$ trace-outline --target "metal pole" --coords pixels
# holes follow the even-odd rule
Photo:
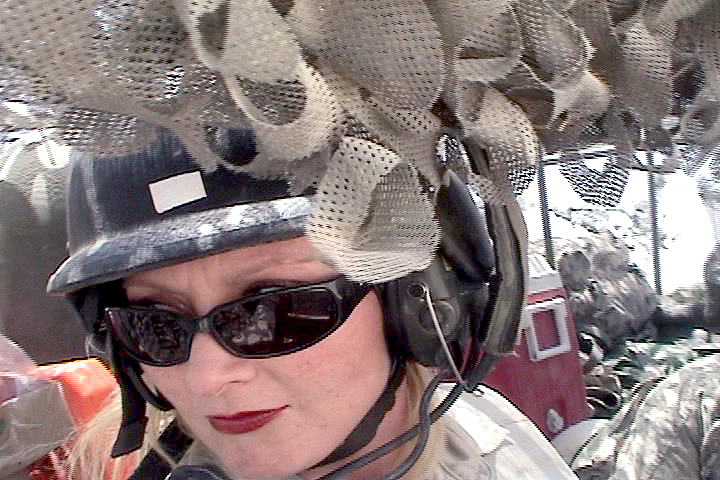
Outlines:
[[[545,168],[544,161],[541,159],[538,169],[538,181],[541,211],[546,257],[549,264],[552,268],[555,268],[555,263],[551,231],[547,194],[547,188],[545,178]]]
[[[657,295],[662,295],[660,259],[660,235],[658,225],[656,189],[654,178],[656,174],[650,170],[648,172],[649,199],[650,207],[650,218],[652,238],[652,248],[655,288]],[[650,158],[648,158],[647,166],[652,166]],[[651,152],[647,152],[646,155],[651,155]]]

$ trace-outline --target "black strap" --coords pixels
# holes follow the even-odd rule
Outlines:
[[[230,480],[228,476],[218,467],[214,465],[185,465],[174,469],[170,475],[164,480]]]
[[[179,462],[181,458],[185,455],[193,440],[183,432],[175,419],[165,430],[158,440],[160,446],[174,461]],[[163,480],[171,473],[172,469],[170,465],[155,450],[151,450],[144,458],[129,480]]]
[[[122,409],[123,413],[121,426],[110,456],[114,458],[133,452],[142,446],[147,421],[146,414],[146,401],[163,411],[171,410],[172,406],[164,397],[155,394],[146,386],[141,377],[140,368],[138,364],[123,357],[118,346],[112,336],[108,334],[108,351],[112,360],[112,369],[121,388]]]
[[[405,359],[394,355],[391,369],[391,373],[387,384],[383,392],[377,401],[351,433],[347,437],[344,442],[319,463],[315,467],[327,465],[348,457],[355,453],[367,445],[375,437],[377,430],[385,415],[394,406],[395,400],[395,392],[405,378],[406,368],[406,363]]]

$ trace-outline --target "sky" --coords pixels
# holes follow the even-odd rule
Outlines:
[[[696,183],[697,178],[707,174],[702,169],[692,178],[680,170],[670,174],[664,174],[665,184],[658,192],[658,223],[666,238],[660,253],[661,281],[663,293],[669,293],[678,288],[702,283],[704,263],[715,242],[712,226],[708,212],[698,194]],[[546,171],[546,182],[548,186],[548,203],[550,208],[565,212],[570,208],[588,208],[607,212],[607,218],[602,222],[618,236],[623,237],[631,248],[630,258],[645,274],[650,285],[654,285],[654,279],[650,236],[633,225],[633,217],[647,225],[649,197],[647,172],[632,170],[620,203],[616,209],[605,209],[588,204],[579,197],[560,173],[558,166],[547,166]],[[543,236],[538,186],[536,179],[522,195],[521,200],[525,215],[530,240],[542,240]],[[551,215],[551,230],[554,237],[574,237],[586,235],[584,230],[559,217]]]

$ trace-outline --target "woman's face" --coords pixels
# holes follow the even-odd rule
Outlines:
[[[390,369],[390,360],[384,336],[381,306],[375,292],[370,292],[358,305],[342,326],[327,338],[313,346],[292,354],[266,359],[243,359],[228,353],[209,334],[199,333],[194,337],[189,361],[170,367],[142,366],[146,379],[170,401],[192,434],[215,454],[228,472],[246,478],[279,477],[302,472],[321,461],[343,441],[372,406],[386,385]],[[149,304],[198,316],[204,315],[217,306],[239,298],[259,288],[321,282],[338,276],[334,270],[314,257],[309,241],[302,238],[245,248],[133,275],[125,282],[130,303]],[[395,409],[387,416],[373,444],[392,438],[406,428],[407,411],[400,411],[405,402],[397,401]]]

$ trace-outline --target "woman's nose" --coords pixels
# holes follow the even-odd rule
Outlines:
[[[225,350],[209,333],[197,333],[193,339],[190,357],[186,365],[187,386],[193,392],[199,395],[211,396],[219,394],[229,385],[235,385],[250,382],[256,375],[257,360],[238,357]]]

